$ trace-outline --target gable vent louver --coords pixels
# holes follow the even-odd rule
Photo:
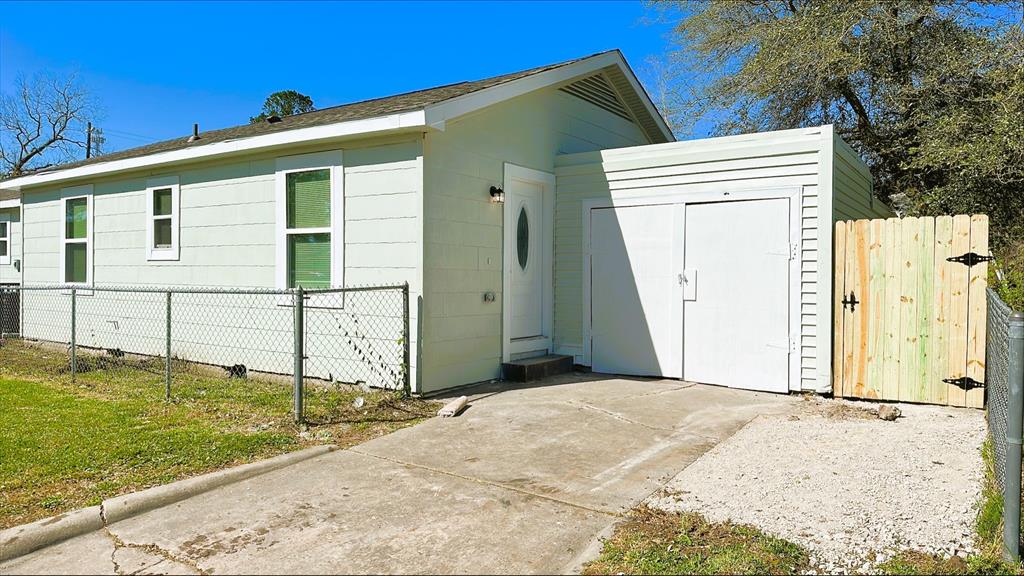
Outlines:
[[[595,74],[572,83],[561,88],[560,90],[584,100],[633,123],[633,119],[627,108],[603,74]]]

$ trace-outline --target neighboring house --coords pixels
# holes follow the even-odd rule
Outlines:
[[[0,280],[38,284],[193,286],[307,288],[410,283],[413,390],[425,393],[500,377],[503,363],[552,353],[571,355],[576,363],[622,373],[682,377],[742,387],[778,390],[779,358],[784,357],[786,390],[829,388],[831,221],[887,213],[871,199],[870,174],[829,127],[678,143],[617,50],[532,70],[325,109],[269,122],[206,132],[57,167],[0,182],[8,210],[11,260],[20,260],[20,271],[0,264]],[[33,305],[22,302],[23,335],[41,337],[47,327],[31,325]],[[705,284],[721,296],[707,309],[682,310],[703,300]],[[711,329],[737,321],[740,309],[757,316],[729,332]],[[763,250],[786,265],[763,265],[750,249]],[[761,365],[772,367],[771,383],[750,378]],[[717,211],[704,208],[733,198],[750,200]],[[708,267],[739,272],[718,278]],[[726,374],[707,364],[730,366]]]
[[[20,284],[20,264],[19,260],[21,251],[20,204],[17,194],[0,190],[0,286],[7,284]]]

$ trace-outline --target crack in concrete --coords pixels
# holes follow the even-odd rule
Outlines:
[[[486,485],[550,501],[559,504],[568,506],[589,512],[617,518],[623,518],[623,513],[593,508],[544,494],[521,489],[498,482],[463,475],[419,464],[407,462],[397,459],[360,451],[350,447],[347,451],[393,463],[420,469]]]
[[[622,398],[635,398],[659,395],[684,390],[696,386],[696,383],[686,382],[687,383],[675,384],[670,385],[671,387],[664,390],[660,390],[652,392],[641,394],[625,396]]]
[[[118,551],[125,548],[135,549],[151,555],[160,557],[157,561],[141,568],[132,574],[137,574],[166,560],[183,565],[204,576],[209,574],[190,559],[177,556],[171,552],[155,544],[142,544],[126,542],[111,531],[110,527],[104,526],[104,531],[115,547],[111,553],[111,559],[116,574],[121,575],[125,573],[115,558]]]
[[[620,421],[639,426],[655,431],[671,433],[677,431],[672,428],[666,428],[654,426],[632,420],[620,414],[583,402],[579,402],[571,400],[566,400],[567,404],[592,410],[604,414]]]
[[[179,557],[155,544],[139,544],[126,542],[113,533],[106,518],[104,505],[101,501],[99,510],[104,532],[114,545],[111,555],[111,561],[114,567],[115,574],[124,575],[123,570],[116,559],[117,552],[124,548],[140,550],[151,555],[160,556],[159,560],[136,571],[138,573],[167,560],[181,564],[190,568],[201,575],[209,574],[190,559]]]
[[[713,442],[720,442],[722,439],[718,437],[687,429],[685,425],[667,428],[649,425],[644,423],[632,420],[622,415],[605,409],[581,402],[566,401],[568,404],[590,409],[618,420],[654,431],[672,434],[686,433],[698,438]],[[747,425],[744,422],[743,426]]]

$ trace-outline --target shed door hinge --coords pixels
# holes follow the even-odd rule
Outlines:
[[[993,256],[983,256],[973,252],[969,252],[962,255],[953,257],[948,257],[946,261],[961,263],[969,267],[973,266],[979,263],[995,260]]]
[[[985,383],[977,381],[970,377],[964,376],[965,377],[943,379],[943,382],[954,385],[966,391],[978,388],[985,388]]]

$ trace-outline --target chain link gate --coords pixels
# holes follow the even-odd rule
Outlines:
[[[80,374],[96,371],[143,386],[163,385],[165,399],[172,399],[175,386],[202,381],[255,378],[292,383],[296,421],[303,421],[304,385],[357,384],[410,394],[409,288],[406,284],[321,290],[287,290],[97,286],[0,286],[0,373],[15,375],[20,371],[42,366],[55,376],[76,380]]]

